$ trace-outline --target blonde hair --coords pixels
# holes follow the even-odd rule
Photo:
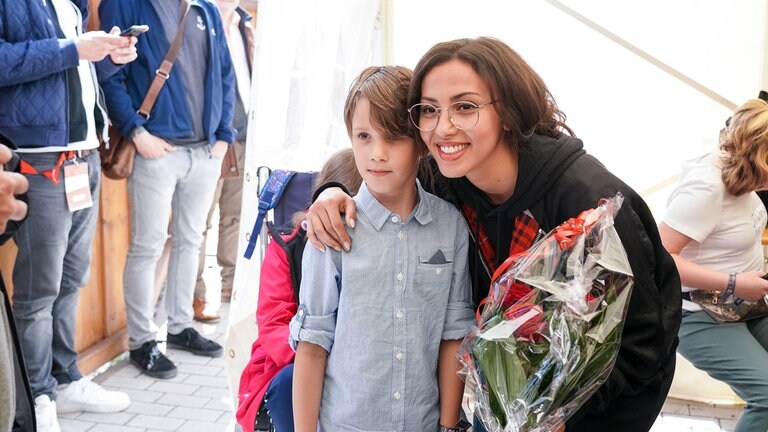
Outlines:
[[[326,162],[321,170],[318,174],[315,181],[314,189],[328,182],[337,182],[346,186],[352,195],[356,195],[361,185],[363,180],[356,166],[353,152],[351,148],[345,148],[334,153]]]
[[[751,99],[737,109],[731,118],[728,127],[721,133],[720,142],[720,149],[725,153],[722,157],[723,166],[722,171],[722,180],[728,193],[737,196],[752,192],[764,187],[768,184],[768,103],[759,99]]]

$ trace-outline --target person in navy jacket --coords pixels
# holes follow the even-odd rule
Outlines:
[[[102,29],[148,24],[150,30],[139,37],[137,60],[111,75],[106,73],[101,77],[112,124],[135,144],[137,153],[133,171],[128,180],[131,229],[131,239],[124,276],[124,291],[131,362],[145,374],[158,378],[171,378],[177,374],[176,366],[157,348],[157,334],[152,321],[154,309],[154,273],[168,236],[169,218],[172,241],[167,280],[165,301],[168,317],[168,346],[204,356],[219,357],[223,350],[219,344],[203,337],[192,327],[193,311],[192,307],[199,252],[203,238],[208,210],[212,202],[224,155],[237,134],[232,125],[234,101],[235,77],[219,10],[212,0],[189,0],[190,6],[183,28],[183,42],[169,76],[148,116],[137,113],[150,85],[176,34],[188,0],[103,0],[99,8]]]
[[[100,182],[99,135],[103,134],[107,116],[102,94],[96,80],[96,69],[106,76],[115,73],[122,65],[136,59],[135,38],[119,37],[119,29],[89,32],[85,30],[89,11],[87,0],[0,0],[0,139],[16,146],[20,159],[20,170],[29,183],[27,219],[13,236],[18,248],[13,274],[13,312],[34,403],[34,413],[38,431],[59,431],[57,413],[80,411],[110,412],[123,410],[131,403],[128,394],[106,390],[82,376],[78,368],[74,341],[78,290],[87,283],[90,265],[91,245],[96,225]],[[15,429],[34,430],[34,423],[22,400],[17,406]]]

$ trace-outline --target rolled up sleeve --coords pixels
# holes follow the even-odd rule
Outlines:
[[[302,277],[299,298],[299,305],[296,315],[291,319],[289,341],[294,350],[300,341],[315,344],[330,352],[334,341],[340,290],[340,257],[338,252],[330,250],[324,253],[308,245],[304,251],[302,262]]]
[[[468,265],[468,254],[469,234],[463,218],[459,217],[457,221],[453,273],[442,336],[442,340],[454,340],[464,338],[469,332],[474,321],[474,312],[471,297],[472,293]]]

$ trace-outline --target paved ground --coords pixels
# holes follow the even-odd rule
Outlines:
[[[131,365],[125,355],[115,361],[106,371],[93,379],[107,388],[128,392],[132,400],[131,406],[123,412],[111,414],[81,413],[60,415],[60,424],[63,432],[87,431],[122,432],[179,431],[210,432],[234,431],[233,403],[227,387],[223,358],[200,357],[186,352],[171,349],[166,352],[178,368],[178,374],[175,378],[167,380],[154,379],[140,373],[138,369]],[[222,344],[225,336],[225,326],[194,324],[198,331]],[[221,309],[225,314],[228,310],[228,304]],[[227,319],[223,317],[221,322],[225,323]]]

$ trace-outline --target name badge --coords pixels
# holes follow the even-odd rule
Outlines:
[[[73,212],[93,206],[93,201],[90,189],[89,180],[88,163],[75,163],[64,166],[64,176],[65,190],[69,211]]]

